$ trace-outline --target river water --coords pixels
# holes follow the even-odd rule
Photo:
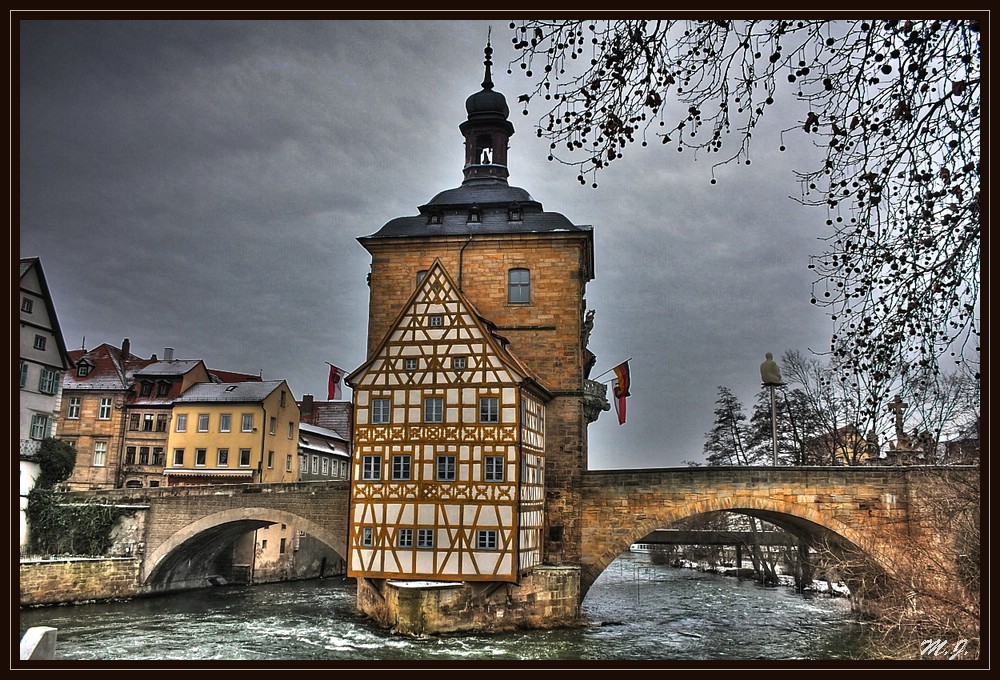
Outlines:
[[[626,553],[613,562],[591,589],[582,606],[584,625],[566,629],[495,634],[458,634],[417,639],[390,635],[354,612],[355,582],[340,577],[247,587],[229,586],[122,602],[26,609],[20,611],[21,635],[31,626],[57,627],[57,659],[93,662],[151,661],[231,661],[328,663],[338,667],[351,662],[442,662],[543,662],[547,668],[555,661],[580,662],[607,662],[666,661],[727,662],[738,661],[863,660],[864,627],[853,620],[848,599],[816,593],[797,594],[791,587],[763,587],[750,580],[651,563],[647,555]]]

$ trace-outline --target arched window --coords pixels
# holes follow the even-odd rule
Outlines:
[[[530,279],[530,270],[523,268],[509,269],[508,288],[508,302],[514,304],[525,304],[530,303],[531,298]]]

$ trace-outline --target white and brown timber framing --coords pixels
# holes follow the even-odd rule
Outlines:
[[[526,399],[528,413],[537,403],[539,421],[545,424],[535,432],[511,421],[467,433],[481,438],[476,455],[489,456],[484,446],[515,447],[525,462],[517,465],[519,499],[505,507],[494,502],[488,512],[499,513],[497,521],[480,512],[478,497],[449,499],[458,505],[467,502],[458,525],[448,517],[445,534],[467,542],[472,534],[461,532],[475,522],[519,522],[520,531],[506,534],[497,546],[511,546],[512,553],[487,570],[483,561],[472,570],[488,581],[487,573],[514,573],[538,564],[559,565],[580,562],[583,518],[580,501],[581,477],[587,466],[587,427],[608,404],[603,397],[595,400],[588,376],[596,357],[586,347],[593,321],[585,300],[586,284],[594,278],[594,238],[591,226],[576,224],[560,213],[548,211],[524,189],[508,184],[507,147],[514,130],[504,96],[492,88],[491,49],[487,44],[483,88],[466,99],[467,119],[458,126],[466,143],[462,185],[439,192],[414,215],[392,218],[375,233],[357,239],[371,256],[367,355],[370,369],[387,342],[396,343],[394,332],[418,333],[421,311],[404,320],[400,310],[405,301],[407,309],[421,280],[437,262],[457,299],[469,310],[476,323],[458,322],[486,333],[481,347],[511,362],[508,375],[469,374],[464,383],[447,382],[447,363],[434,364],[436,385],[453,409],[472,427],[464,412],[487,390],[512,377],[513,381],[496,396],[518,412],[517,400],[507,401],[511,389],[529,392],[530,381],[517,382],[518,376],[535,376],[550,399]],[[405,374],[405,358],[420,360],[424,355],[419,342],[411,341],[410,357],[397,356],[404,368],[378,366],[395,383],[378,386],[388,394],[376,398],[365,385],[363,399],[394,399],[392,414],[415,426],[419,405],[409,400],[428,387]],[[407,429],[384,430],[381,454],[361,452],[373,444],[355,436],[356,472],[364,473],[364,455],[414,455],[426,442],[413,442]],[[389,532],[407,528],[408,517],[396,520],[403,507],[382,500],[364,519],[388,547]],[[446,565],[410,570],[414,581],[427,571],[439,574],[436,580],[472,580],[464,575],[466,555],[457,551]],[[366,550],[365,573],[406,574],[402,567],[376,561],[383,558]],[[524,487],[537,468],[540,499],[537,503],[540,519],[524,505],[535,502]],[[526,447],[527,434],[538,437],[540,457]],[[535,556],[535,525],[542,526],[540,557]],[[408,454],[384,454],[390,445],[411,447]],[[455,437],[466,432],[443,423],[440,431]],[[425,476],[426,487],[416,493],[438,494]],[[358,403],[355,389],[355,415],[372,406]],[[530,285],[514,290],[515,274]],[[438,362],[451,360],[446,354],[429,357]],[[465,469],[472,483],[474,468],[470,462]],[[346,379],[360,378],[364,366]],[[365,427],[371,422],[356,420],[356,426]],[[405,397],[394,392],[409,389]]]
[[[369,360],[347,378],[354,391],[355,412],[350,541],[349,577],[516,582],[519,574],[541,563],[544,516],[544,404],[552,397],[462,294],[440,261],[436,259]],[[438,456],[454,456],[454,479],[438,479]],[[496,399],[496,422],[481,422],[480,398]],[[373,423],[372,406],[377,399],[388,400],[388,423]],[[427,422],[425,403],[429,399],[439,399],[442,409]],[[496,541],[484,547],[479,532],[491,532]],[[395,462],[404,460],[406,475]]]

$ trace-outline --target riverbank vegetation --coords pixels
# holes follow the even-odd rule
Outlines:
[[[38,456],[40,474],[29,494],[26,515],[29,529],[27,550],[28,554],[39,556],[65,555],[82,556],[107,556],[112,545],[112,531],[122,516],[135,512],[133,510],[93,501],[80,503],[67,504],[55,488],[71,475],[77,452],[69,445],[60,439],[48,438],[42,441]]]

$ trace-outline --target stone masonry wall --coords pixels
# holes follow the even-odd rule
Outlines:
[[[21,607],[131,598],[137,595],[138,586],[139,560],[131,558],[77,558],[55,560],[21,561],[19,574]]]
[[[575,567],[540,567],[521,579],[520,584],[405,583],[358,581],[358,604],[360,609],[380,626],[401,634],[418,636],[467,631],[495,632],[519,629],[547,629],[573,625],[579,622],[580,606],[580,570]]]

